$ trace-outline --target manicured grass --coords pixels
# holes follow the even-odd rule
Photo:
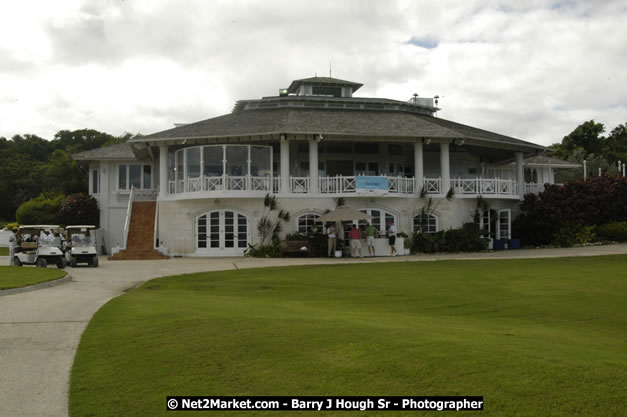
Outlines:
[[[54,268],[18,267],[16,266],[0,266],[0,290],[23,287],[62,278],[66,275],[65,271]]]
[[[627,256],[602,257],[541,260],[456,261],[277,268],[194,274],[154,280],[107,303],[93,318],[82,338],[72,372],[70,392],[70,416],[174,416],[188,413],[166,411],[166,395],[484,395],[486,411],[469,414],[496,416],[623,416],[627,405],[624,389],[627,384]],[[193,413],[212,416],[338,415],[429,416],[433,413],[377,412],[223,412]]]
[[[4,247],[0,246],[0,256],[8,256],[9,254],[9,249],[8,247]]]

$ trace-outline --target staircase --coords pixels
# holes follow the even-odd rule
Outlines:
[[[131,215],[127,241],[125,249],[108,258],[110,260],[144,260],[169,259],[154,249],[154,236],[156,201],[134,201],[132,204],[132,211]]]

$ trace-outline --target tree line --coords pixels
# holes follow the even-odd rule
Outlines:
[[[0,197],[0,219],[15,220],[16,211],[22,204],[43,194],[52,198],[88,191],[88,164],[71,159],[72,154],[114,144],[125,142],[135,136],[129,133],[117,136],[91,129],[71,130],[62,130],[57,132],[52,140],[47,140],[33,134],[14,135],[11,139],[0,137]]]
[[[586,160],[587,172],[588,176],[598,176],[599,167],[605,175],[618,173],[618,162],[627,163],[627,124],[620,124],[613,129],[605,136],[606,129],[604,124],[590,120],[579,125],[570,133],[564,137],[560,143],[555,143],[551,146],[555,151],[553,155],[557,158],[581,164]],[[582,170],[560,170],[556,175],[556,182],[560,183],[568,180],[582,177]]]

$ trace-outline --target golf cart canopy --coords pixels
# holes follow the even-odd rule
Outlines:
[[[26,233],[31,234],[34,232],[46,231],[51,232],[59,232],[57,233],[63,232],[63,228],[57,225],[22,225],[24,226],[19,226],[19,231],[22,233]]]
[[[73,232],[85,232],[89,230],[93,230],[97,227],[93,225],[73,225],[71,226],[66,226],[66,230]]]

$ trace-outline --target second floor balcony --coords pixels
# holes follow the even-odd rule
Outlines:
[[[434,196],[443,196],[448,192],[443,188],[442,179],[437,177],[425,177],[419,185],[414,177],[388,176],[339,176],[332,177],[326,176],[318,177],[316,190],[312,186],[312,179],[308,176],[290,176],[286,194],[304,196],[308,195],[329,196],[414,196],[422,194]],[[197,198],[228,195],[243,197],[247,196],[254,197],[267,194],[285,194],[280,177],[258,176],[236,176],[222,175],[214,176],[188,178],[168,181],[168,194],[182,197]],[[515,180],[496,178],[478,178],[455,178],[450,180],[450,186],[457,197],[473,197],[480,196],[498,198],[518,198],[518,186]],[[525,191],[537,193],[544,188],[541,184],[525,183]]]

